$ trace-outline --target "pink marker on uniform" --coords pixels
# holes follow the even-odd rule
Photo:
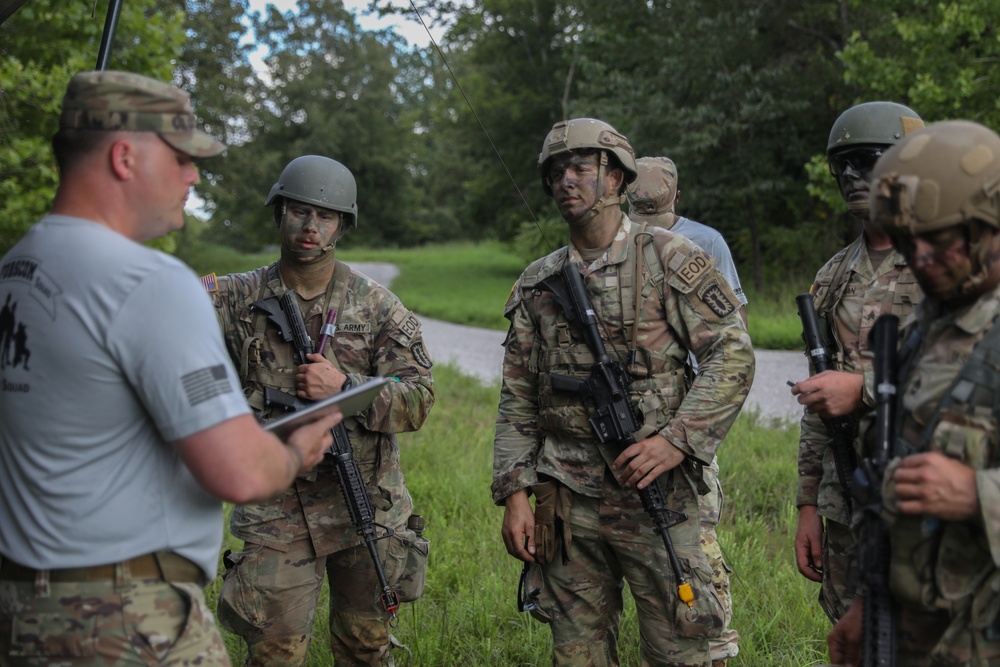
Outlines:
[[[337,314],[336,309],[331,309],[329,312],[325,323],[321,330],[321,336],[318,342],[316,354],[322,354],[329,338],[335,334],[336,328],[334,324]]]

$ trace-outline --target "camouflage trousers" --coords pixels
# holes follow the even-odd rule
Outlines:
[[[318,558],[308,537],[293,541],[287,553],[247,541],[243,551],[232,556],[235,565],[225,573],[218,608],[219,622],[228,630],[243,637],[248,647],[247,667],[301,666],[306,664],[318,602],[325,573],[330,583],[330,604],[329,623],[332,653],[338,666],[355,665],[390,667],[394,664],[392,648],[397,645],[389,630],[389,616],[378,598],[382,591],[367,546],[361,545]],[[378,540],[376,545],[386,578],[399,593],[402,602],[420,595],[409,591],[408,552],[414,533],[400,526],[393,537]],[[423,574],[419,573],[421,590]]]
[[[50,582],[41,574],[36,582],[0,581],[0,664],[4,667],[131,667],[135,666],[200,667],[230,667],[230,662],[225,646],[200,588],[195,584],[139,580],[76,582]]]
[[[819,602],[823,610],[834,624],[846,613],[857,591],[859,575],[857,557],[857,543],[850,527],[825,517],[822,544],[823,568]]]
[[[571,543],[568,563],[559,557],[539,568],[541,581],[536,618],[548,618],[553,636],[553,664],[557,666],[600,667],[618,665],[618,629],[623,607],[623,581],[627,582],[636,605],[640,636],[640,648],[643,664],[682,667],[706,667],[710,664],[709,637],[718,637],[723,625],[723,611],[704,552],[700,547],[696,492],[683,475],[663,475],[675,479],[673,493],[663,484],[669,506],[688,510],[690,519],[669,529],[675,550],[696,597],[691,608],[679,600],[676,580],[660,537],[655,533],[635,489],[622,489],[608,472],[601,499],[573,493],[570,514]]]
[[[699,496],[698,501],[700,529],[700,542],[712,571],[712,583],[722,603],[724,612],[724,627],[719,637],[709,640],[710,651],[713,661],[723,661],[738,655],[738,632],[731,627],[732,617],[732,601],[729,576],[730,570],[724,559],[723,553],[716,534],[716,527],[719,523],[725,499],[718,477],[718,460],[713,460],[712,465],[704,468],[703,478],[709,490],[707,494]]]

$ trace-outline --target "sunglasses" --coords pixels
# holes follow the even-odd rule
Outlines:
[[[882,149],[864,148],[859,148],[838,153],[830,157],[828,161],[830,172],[835,178],[840,178],[849,166],[860,175],[869,174],[877,161],[883,154]]]

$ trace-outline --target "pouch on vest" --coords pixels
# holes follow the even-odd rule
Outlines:
[[[555,480],[550,480],[531,486],[536,499],[534,512],[535,520],[535,559],[540,564],[546,564],[554,560],[559,550],[561,550],[563,565],[570,561],[571,532],[569,521],[569,514],[572,502],[572,491]]]

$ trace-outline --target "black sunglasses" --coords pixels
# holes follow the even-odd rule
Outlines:
[[[839,178],[849,166],[860,175],[864,175],[870,173],[878,159],[883,155],[882,149],[866,148],[859,148],[840,152],[830,157],[828,161],[830,172],[835,178]]]

